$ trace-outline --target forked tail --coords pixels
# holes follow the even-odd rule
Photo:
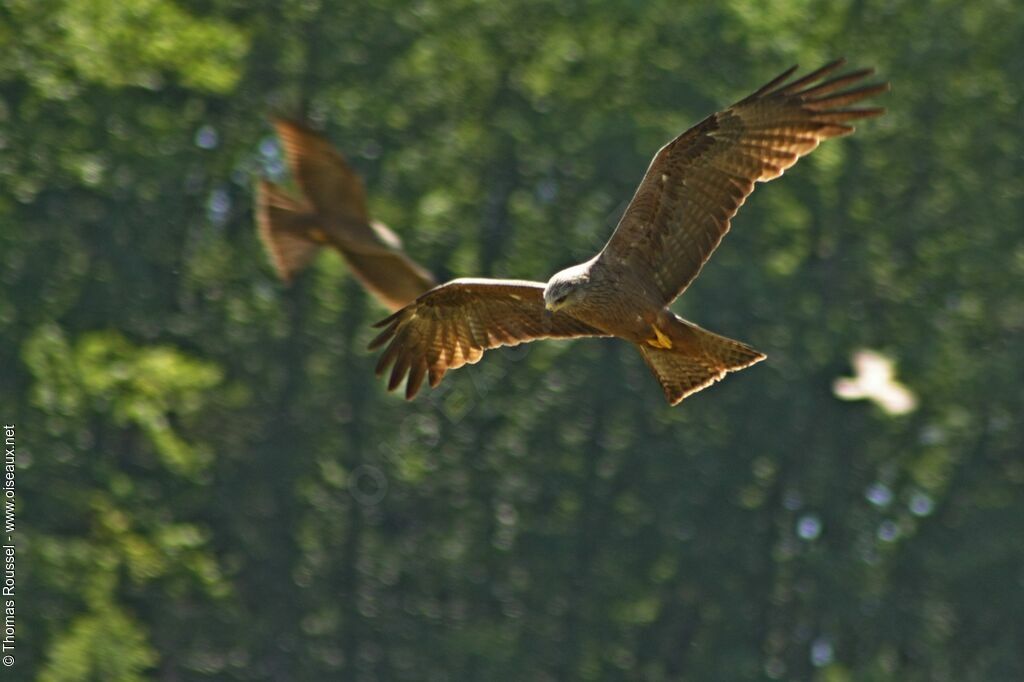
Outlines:
[[[637,344],[646,363],[659,381],[670,404],[674,406],[688,396],[708,386],[724,377],[726,373],[744,369],[764,359],[765,355],[742,343],[707,331],[676,316],[676,322],[672,331],[673,348],[667,349]]]
[[[308,265],[322,244],[313,237],[313,231],[316,226],[316,217],[312,210],[290,196],[278,186],[262,179],[257,186],[255,211],[259,237],[279,277],[286,282],[290,282],[294,276]]]

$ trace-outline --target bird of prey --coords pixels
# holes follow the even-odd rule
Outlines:
[[[280,278],[287,283],[308,264],[321,246],[331,246],[341,254],[358,280],[390,310],[398,310],[437,284],[431,274],[404,253],[400,238],[382,223],[369,220],[363,183],[341,154],[323,137],[296,122],[279,119],[274,122],[290,169],[303,198],[293,198],[279,186],[265,180],[259,180],[256,196],[256,216],[259,236]]]
[[[608,243],[591,260],[556,273],[547,283],[515,280],[457,279],[437,287],[377,324],[384,329],[370,344],[371,349],[387,345],[377,364],[378,375],[392,367],[388,387],[392,391],[407,377],[405,396],[412,399],[427,376],[435,387],[448,370],[479,361],[485,350],[546,338],[614,336],[633,343],[662,386],[667,401],[674,405],[733,371],[745,368],[767,357],[747,345],[710,332],[675,315],[668,306],[689,286],[728,230],[730,221],[757,183],[773,180],[826,139],[852,133],[851,121],[882,114],[882,108],[850,106],[887,89],[889,84],[860,84],[872,72],[870,68],[835,76],[845,60],[838,60],[793,81],[794,66],[727,109],[711,115],[658,150]]]

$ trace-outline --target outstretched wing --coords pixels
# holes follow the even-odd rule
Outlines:
[[[539,339],[607,335],[565,314],[547,311],[543,298],[544,284],[530,281],[462,278],[443,284],[422,295],[414,302],[375,325],[384,329],[370,344],[370,350],[388,343],[375,369],[380,376],[393,364],[387,390],[395,389],[407,374],[406,399],[414,397],[428,374],[431,386],[436,386],[448,370],[478,362],[486,350],[505,345],[512,346]]]
[[[379,223],[373,222],[371,227],[385,243],[397,243],[390,251],[380,253],[368,251],[357,246],[351,246],[347,241],[338,246],[353,273],[368,290],[379,298],[382,303],[390,310],[395,311],[408,304],[437,284],[433,275],[401,249],[401,242],[387,227]]]
[[[754,183],[776,178],[825,139],[846,135],[854,130],[849,121],[883,114],[883,108],[860,108],[848,106],[889,88],[888,83],[849,87],[874,72],[868,68],[822,80],[845,62],[840,59],[796,80],[785,83],[797,67],[792,67],[741,101],[699,123],[663,147],[653,159],[621,221],[599,257],[610,265],[641,270],[652,277],[667,305],[691,283],[730,227],[730,220],[754,188]]]
[[[368,223],[368,216],[365,189],[361,178],[351,167],[343,156],[326,138],[297,122],[284,119],[275,119],[274,125],[282,145],[287,163],[298,186],[318,212],[332,218],[360,223]]]

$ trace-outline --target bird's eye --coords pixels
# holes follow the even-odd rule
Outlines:
[[[555,300],[555,304],[560,304],[564,302],[567,298],[569,294],[563,294]]]

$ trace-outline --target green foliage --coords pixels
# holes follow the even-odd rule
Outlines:
[[[53,661],[43,668],[38,678],[42,682],[76,682],[81,680],[98,679],[125,682],[148,679],[144,672],[153,666],[157,659],[156,653],[146,641],[139,624],[127,616],[112,603],[107,601],[85,615],[75,619],[65,636],[58,636],[53,643]]]
[[[677,2],[240,2],[11,0],[0,11],[0,415],[19,427],[18,554],[27,608],[20,607],[17,668],[40,679],[663,680],[1009,680],[1023,678],[1022,632],[1024,379],[1024,172],[1020,107],[1024,17],[1007,2]],[[255,238],[251,209],[253,177],[283,173],[265,115],[303,113],[323,127],[366,178],[373,215],[399,231],[411,255],[441,274],[543,277],[600,249],[656,148],[689,125],[797,61],[809,69],[841,53],[893,82],[887,115],[830,144],[749,198],[720,250],[677,306],[681,315],[766,351],[769,359],[670,410],[639,358],[611,340],[537,344],[493,353],[411,404],[389,396],[372,376],[371,323],[384,314],[327,252],[290,290],[277,284]],[[840,402],[829,391],[862,346],[886,352],[920,402],[915,413],[894,417],[869,403]]]
[[[170,471],[181,474],[197,474],[207,463],[207,453],[189,444],[176,434],[169,419],[173,415],[190,416],[200,408],[202,395],[220,381],[221,373],[213,364],[190,359],[170,347],[135,348],[118,333],[87,333],[72,349],[57,327],[43,327],[25,342],[24,360],[37,381],[32,388],[32,403],[45,412],[69,419],[82,418],[89,412],[109,415],[116,426],[135,426],[143,432]]]
[[[176,3],[166,0],[95,0],[85,3],[63,0],[46,0],[39,2],[16,0],[7,5],[13,27],[24,30],[17,41],[8,42],[9,57],[16,57],[38,91],[48,98],[67,99],[90,83],[112,88],[138,86],[156,89],[162,86],[165,76],[173,75],[184,85],[198,91],[227,92],[237,83],[241,73],[241,63],[249,47],[245,31],[232,23],[218,19],[200,19],[189,15]]]
[[[147,679],[143,673],[152,668],[158,659],[157,654],[148,641],[140,624],[118,607],[113,595],[114,575],[108,572],[103,574],[86,587],[87,611],[69,624],[66,631],[55,637],[50,661],[42,668],[38,678],[41,682],[67,682],[92,679],[114,680],[128,682]]]

